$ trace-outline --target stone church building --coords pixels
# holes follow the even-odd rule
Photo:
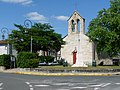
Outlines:
[[[65,59],[68,63],[72,65],[72,67],[87,67],[88,65],[92,65],[92,61],[94,60],[94,50],[93,43],[89,38],[89,37],[85,35],[85,19],[76,11],[74,11],[74,12],[68,20],[68,34],[62,39],[65,41],[65,45],[62,45],[61,52],[61,58]]]

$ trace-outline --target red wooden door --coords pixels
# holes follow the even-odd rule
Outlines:
[[[73,64],[77,63],[76,62],[76,53],[78,52],[73,52]]]

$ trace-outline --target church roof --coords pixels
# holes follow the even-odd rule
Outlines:
[[[68,35],[69,34],[65,35],[62,39],[63,39],[68,36]]]
[[[75,10],[68,20],[68,22],[70,18],[76,13],[82,18],[85,19],[77,12],[79,11]]]

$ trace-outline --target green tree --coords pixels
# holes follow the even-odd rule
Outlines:
[[[12,30],[12,34],[9,35],[9,41],[12,45],[13,43],[14,48],[19,52],[24,51],[30,51],[30,36],[27,32],[26,34],[26,28],[25,28],[21,25],[19,25],[15,24],[15,28],[16,27],[20,30]]]
[[[94,42],[97,44],[97,51],[98,53],[103,52],[108,53],[108,54],[111,58],[112,56],[120,54],[120,0],[110,0],[110,8],[106,9],[101,9],[103,10],[99,11],[97,17],[93,19],[90,23],[88,30],[89,28],[89,30],[87,34],[92,40]]]
[[[15,24],[15,26],[20,30],[13,30],[11,35],[10,36],[10,42],[14,43],[13,44],[13,45],[18,52],[26,51],[30,51],[30,47],[31,37],[32,35],[33,41],[32,39],[33,44],[32,42],[33,48],[33,52],[37,52],[38,50],[49,51],[47,50],[52,50],[59,51],[61,47],[61,46],[63,43],[62,39],[61,34],[55,33],[56,32],[52,29],[53,27],[51,25],[47,24],[36,23],[30,28],[26,28],[20,25]]]

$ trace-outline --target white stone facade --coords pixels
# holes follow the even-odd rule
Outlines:
[[[0,45],[0,55],[7,54],[7,45]]]
[[[68,63],[72,65],[76,67],[83,67],[88,65],[92,65],[92,60],[94,59],[93,56],[94,56],[93,53],[94,55],[93,50],[93,44],[90,39],[86,36],[84,32],[85,30],[84,31],[85,27],[85,19],[81,17],[77,11],[74,11],[74,12],[70,18],[68,20],[68,33],[64,38],[63,40],[65,41],[65,45],[62,46],[61,51],[61,58],[65,59]],[[73,52],[75,51],[77,52],[76,57],[76,63],[73,65]]]

